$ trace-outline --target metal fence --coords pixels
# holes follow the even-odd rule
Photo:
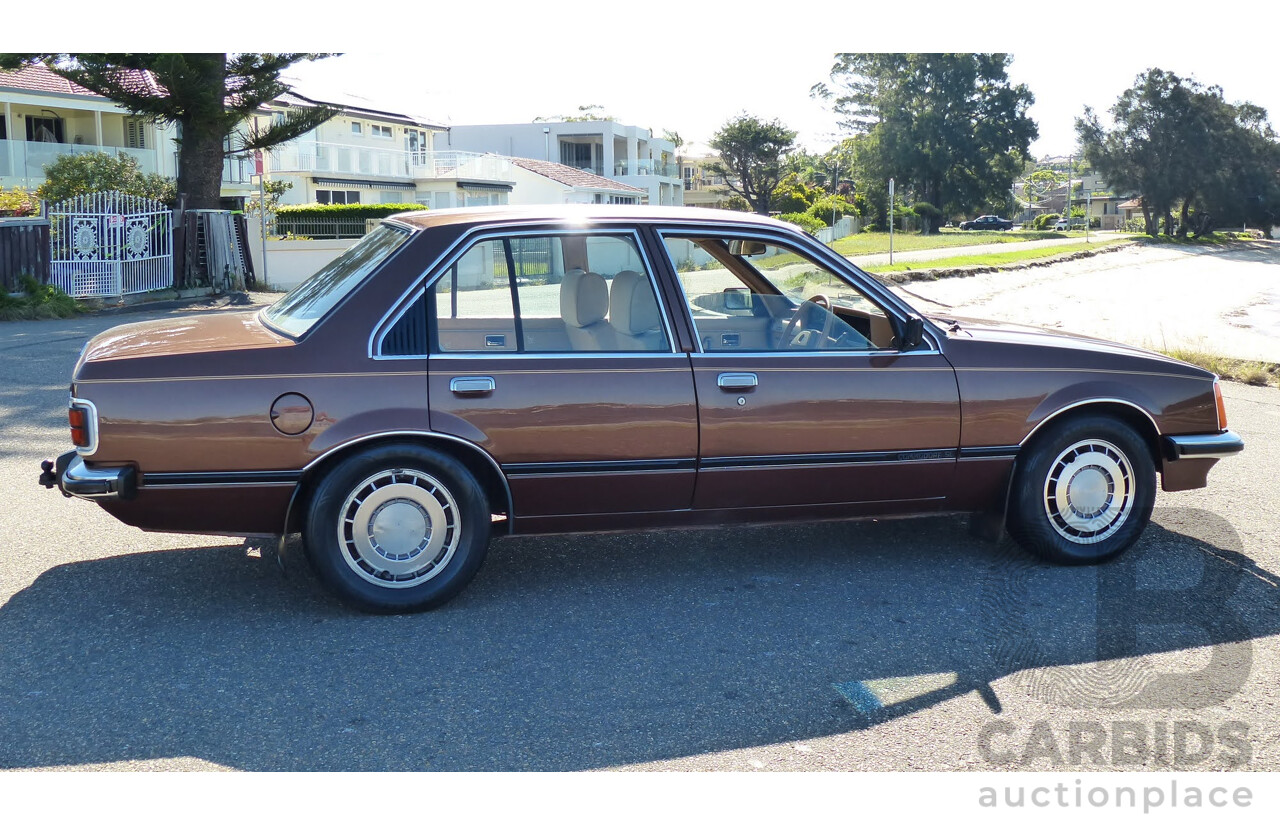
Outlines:
[[[50,282],[74,297],[103,297],[139,293],[173,286],[172,211],[158,201],[117,192],[99,192],[80,196],[48,206],[46,214],[50,225],[51,269]]]
[[[267,223],[267,235],[272,236],[285,237],[297,239],[357,239],[363,237],[367,230],[366,218],[347,216],[319,217],[309,216],[293,216],[286,214],[277,214]]]

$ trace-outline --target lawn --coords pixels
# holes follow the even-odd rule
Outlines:
[[[1121,238],[1085,245],[1026,249],[973,255],[969,255],[870,267],[866,267],[867,271],[879,274],[894,272],[948,269],[953,269],[968,266],[998,266],[1073,254],[1087,250],[1095,250],[1116,244],[1129,242],[1129,238]]]
[[[1020,242],[1071,237],[1084,237],[1084,231],[1068,232],[1038,231],[965,231],[944,229],[938,234],[923,236],[917,233],[894,233],[894,252],[900,252],[960,246]],[[885,253],[889,251],[889,234],[885,232],[862,232],[837,240],[831,248],[842,256],[850,256]]]

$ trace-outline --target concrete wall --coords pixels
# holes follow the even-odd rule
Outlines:
[[[249,247],[258,281],[275,290],[287,291],[308,278],[355,243],[358,239],[295,241],[268,240],[266,246],[266,267],[264,276],[261,233],[258,224],[251,219],[248,223]]]

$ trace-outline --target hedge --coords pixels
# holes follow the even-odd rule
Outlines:
[[[310,219],[314,218],[327,219],[341,218],[354,220],[379,219],[402,212],[428,209],[425,205],[414,203],[402,203],[398,204],[323,204],[289,205],[279,207],[276,213],[278,218]]]

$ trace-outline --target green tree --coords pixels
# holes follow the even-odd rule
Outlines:
[[[1096,113],[1089,108],[1075,124],[1086,158],[1113,187],[1141,192],[1146,233],[1156,236],[1162,217],[1169,233],[1174,209],[1180,212],[1178,235],[1205,234],[1220,220],[1272,225],[1276,220],[1275,208],[1280,199],[1280,150],[1264,109],[1247,103],[1228,104],[1220,87],[1203,85],[1157,68],[1139,75],[1134,86],[1124,92],[1110,111],[1113,127],[1104,129]]]
[[[1039,130],[1026,113],[1035,98],[1025,85],[1011,85],[1006,72],[1012,58],[1004,54],[839,53],[831,71],[831,84],[820,83],[811,88],[811,95],[832,105],[847,129],[870,138],[862,146],[869,171],[881,182],[891,177],[916,201],[934,204],[945,214],[971,213],[988,204],[1003,204]],[[921,233],[935,232],[937,218],[921,217]]]
[[[788,129],[777,120],[763,121],[751,115],[743,114],[725,123],[708,144],[719,153],[720,160],[706,165],[711,174],[723,176],[729,189],[746,200],[753,212],[768,215],[770,208],[772,195],[783,175],[783,159],[793,149],[796,133]]]
[[[44,168],[46,179],[37,191],[38,197],[52,203],[94,192],[113,191],[154,199],[171,206],[176,202],[176,188],[173,180],[159,174],[142,172],[138,162],[134,157],[103,152],[93,152],[84,154],[60,155]]]
[[[178,191],[186,195],[191,208],[219,208],[222,172],[225,156],[270,147],[305,134],[333,116],[335,110],[325,107],[292,108],[269,126],[261,129],[248,121],[262,106],[290,90],[280,78],[281,72],[299,61],[315,59],[324,55],[300,53],[45,53],[0,55],[0,68],[13,68],[40,62],[57,74],[119,104],[133,114],[179,125]]]

